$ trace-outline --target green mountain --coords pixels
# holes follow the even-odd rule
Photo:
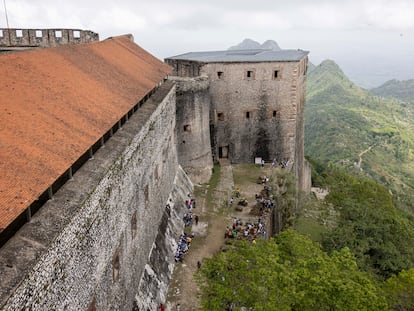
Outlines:
[[[414,103],[414,79],[407,80],[401,81],[395,79],[386,82],[382,85],[376,88],[371,89],[370,92],[375,95],[385,97],[392,97],[407,101]]]
[[[414,120],[414,106],[397,99],[386,99],[375,96],[357,86],[349,80],[336,63],[327,59],[309,73],[307,83],[307,101],[305,111],[305,151],[307,155],[320,160],[341,165],[351,170],[359,171],[380,182],[389,188],[397,205],[414,211],[414,204],[410,198],[414,198],[414,126],[412,120]]]

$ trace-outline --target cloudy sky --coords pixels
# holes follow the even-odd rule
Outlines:
[[[161,59],[190,51],[211,50],[223,50],[240,42],[245,38],[250,38],[261,43],[268,39],[276,40],[282,48],[298,48],[310,51],[310,59],[315,65],[326,59],[334,59],[350,78],[360,85],[366,87],[376,86],[392,78],[403,79],[414,79],[414,0],[235,0],[48,0],[1,0],[0,27],[7,27],[4,4],[6,4],[10,28],[77,28],[93,30],[99,33],[101,38],[129,33],[133,34],[135,42]]]

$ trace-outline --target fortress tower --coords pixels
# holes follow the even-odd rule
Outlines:
[[[227,158],[233,163],[253,163],[258,157],[268,161],[288,162],[297,177],[299,189],[307,191],[309,187],[304,158],[304,122],[303,117],[305,98],[305,88],[307,61],[308,52],[300,50],[284,50],[276,51],[259,49],[261,50],[233,50],[209,52],[194,52],[167,58],[165,62],[174,68],[172,75],[181,78],[182,83],[193,81],[202,77],[209,80],[209,86],[204,88],[209,95],[209,123],[211,147],[213,159]],[[194,146],[187,144],[185,153],[189,153]],[[181,104],[177,96],[177,107]],[[185,113],[192,113],[188,109]],[[184,141],[179,138],[178,143]],[[182,124],[183,130],[186,124]]]

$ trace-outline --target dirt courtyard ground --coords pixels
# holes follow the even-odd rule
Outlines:
[[[232,165],[227,162],[221,162],[219,179],[215,189],[210,189],[212,196],[208,196],[209,185],[195,185],[194,195],[196,202],[196,207],[193,211],[193,215],[199,215],[199,221],[197,225],[194,224],[190,229],[196,235],[191,245],[189,251],[185,254],[183,263],[177,263],[174,272],[169,288],[166,305],[166,310],[177,311],[197,311],[202,310],[199,295],[199,289],[195,281],[194,276],[197,269],[197,261],[203,262],[204,258],[208,258],[218,253],[225,243],[224,234],[226,226],[231,226],[233,218],[238,218],[245,221],[258,218],[249,214],[255,203],[255,194],[260,192],[263,186],[257,183],[258,177],[265,175],[269,176],[272,172],[272,168],[268,164],[263,168],[252,165]],[[240,211],[236,211],[236,207],[238,199],[234,197],[234,203],[230,205],[230,199],[232,192],[236,187],[240,189],[241,197],[246,198],[249,203]],[[177,309],[178,303],[180,307]]]

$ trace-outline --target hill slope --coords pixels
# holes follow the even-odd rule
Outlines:
[[[372,94],[384,97],[392,97],[407,101],[414,102],[414,79],[401,81],[395,79],[388,81],[379,87],[369,90]]]
[[[414,118],[414,107],[396,99],[385,99],[377,97],[358,87],[347,78],[339,67],[332,61],[326,60],[309,73],[307,84],[307,100],[305,112],[305,152],[312,157],[328,162],[339,163],[351,169],[363,172],[391,189],[395,195],[394,199],[403,207],[408,207],[414,212],[414,207],[407,195],[414,195],[414,126],[411,122]]]

